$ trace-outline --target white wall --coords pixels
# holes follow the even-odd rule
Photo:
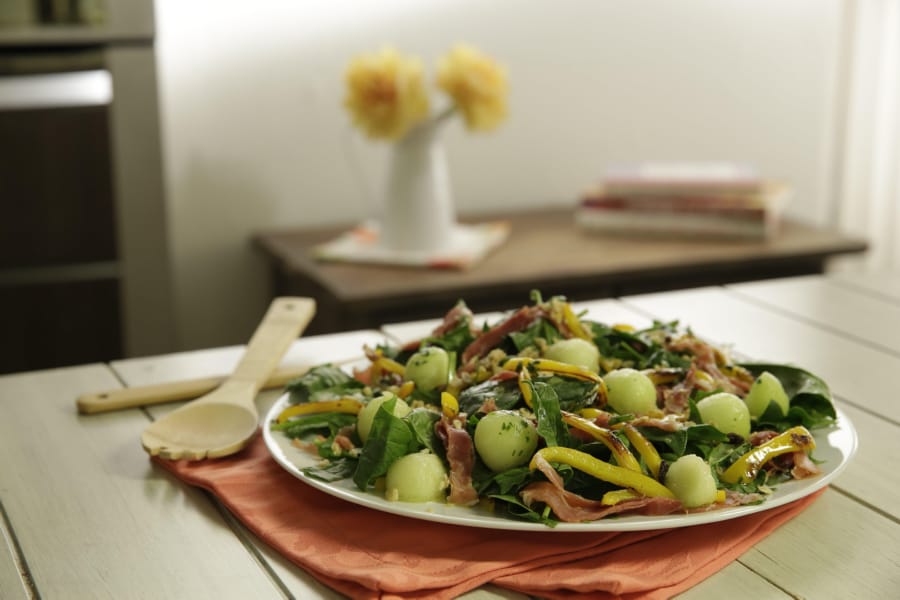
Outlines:
[[[423,57],[429,65],[455,41],[470,41],[507,65],[511,79],[510,120],[493,134],[469,135],[455,122],[446,137],[458,209],[468,213],[571,204],[611,161],[651,159],[729,159],[753,162],[763,173],[792,181],[797,194],[788,212],[811,223],[825,223],[831,210],[836,108],[842,22],[840,0],[689,0],[674,2],[406,0],[298,1],[157,0],[158,50],[164,147],[178,322],[183,349],[245,341],[266,305],[268,277],[263,260],[251,249],[249,238],[256,229],[352,222],[371,213],[366,191],[378,186],[385,148],[358,139],[341,107],[343,69],[351,56],[389,44]]]

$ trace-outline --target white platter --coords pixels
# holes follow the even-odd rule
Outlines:
[[[290,473],[307,484],[337,498],[376,510],[412,518],[464,526],[505,530],[559,531],[563,532],[586,531],[605,532],[650,530],[676,528],[728,520],[768,510],[802,498],[815,492],[833,481],[847,465],[857,448],[857,434],[851,422],[843,412],[837,409],[837,424],[831,427],[813,431],[817,446],[813,453],[814,458],[821,461],[822,475],[812,478],[779,484],[774,494],[761,504],[714,510],[708,512],[657,516],[621,516],[583,523],[560,523],[552,528],[540,523],[529,522],[475,508],[468,508],[434,502],[424,503],[390,502],[377,494],[360,491],[351,479],[334,482],[324,482],[303,474],[302,469],[318,462],[317,457],[292,445],[289,438],[270,429],[269,425],[288,404],[288,395],[284,394],[272,407],[266,416],[263,427],[265,443],[275,460]]]

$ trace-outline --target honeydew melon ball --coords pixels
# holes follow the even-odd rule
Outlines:
[[[386,393],[382,395],[374,398],[365,406],[360,411],[357,416],[357,432],[364,443],[367,439],[375,417],[382,404],[389,399],[395,396],[390,393]],[[405,417],[411,410],[408,404],[402,399],[398,397],[394,406],[393,414],[400,418]]]
[[[553,360],[581,367],[596,373],[599,371],[599,366],[600,354],[596,345],[589,341],[581,338],[571,338],[557,341],[546,348],[543,357]]]
[[[774,375],[768,371],[764,371],[755,379],[748,393],[744,399],[752,417],[759,417],[765,412],[770,403],[774,402],[781,410],[782,414],[786,415],[790,406],[790,401],[779,379]]]
[[[426,392],[445,386],[448,382],[450,373],[450,358],[448,352],[441,347],[429,346],[418,351],[409,358],[405,366],[405,378],[414,382],[419,390]]]
[[[501,472],[527,463],[535,452],[538,442],[537,430],[533,424],[515,411],[498,410],[489,413],[480,419],[475,429],[474,442],[476,451],[488,468],[495,472]]]
[[[717,489],[715,480],[712,475],[709,464],[697,455],[689,454],[681,457],[669,466],[665,479],[665,486],[688,508],[707,505],[715,501]]]
[[[427,450],[406,455],[393,462],[386,473],[385,486],[385,498],[392,501],[415,502],[443,501],[445,497],[445,491],[450,483],[447,471],[441,459]]]
[[[643,415],[649,413],[657,408],[657,391],[655,386],[648,376],[641,372],[630,368],[621,368],[607,373],[603,378],[607,388],[608,398],[608,404],[618,413]]]
[[[750,411],[742,399],[732,393],[721,392],[705,397],[696,404],[703,423],[711,425],[721,432],[727,434],[733,433],[746,439],[750,433]]]

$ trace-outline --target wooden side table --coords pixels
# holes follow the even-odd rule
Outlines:
[[[311,248],[344,232],[348,227],[267,231],[255,235],[254,242],[270,261],[273,275],[273,294],[310,295],[318,300],[318,314],[309,330],[312,334],[373,327],[386,323],[441,316],[460,298],[476,312],[507,309],[528,303],[530,290],[539,289],[545,297],[560,293],[572,300],[607,297],[823,272],[828,259],[839,254],[864,252],[866,242],[796,223],[785,222],[778,237],[765,241],[698,240],[613,236],[582,231],[575,226],[572,210],[554,209],[503,216],[512,226],[508,241],[472,269],[461,271],[366,265],[319,261],[311,256]]]

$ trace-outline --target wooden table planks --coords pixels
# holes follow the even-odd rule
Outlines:
[[[0,377],[0,540],[0,598],[304,598],[340,598],[260,542],[207,493],[185,486],[151,465],[138,442],[140,432],[151,419],[172,409],[173,405],[88,416],[77,415],[73,399],[82,392],[226,373],[240,357],[241,346]],[[654,319],[678,319],[701,335],[755,358],[794,362],[821,375],[830,384],[840,406],[858,429],[861,445],[852,463],[816,503],[720,572],[683,594],[682,598],[748,597],[761,598],[890,597],[900,586],[900,484],[894,468],[900,447],[900,414],[893,390],[900,362],[900,294],[870,277],[809,276],[579,303],[592,319],[647,325]],[[381,339],[382,333],[371,331],[307,338],[294,345],[285,365],[348,358],[348,353]],[[435,322],[386,325],[383,333],[403,339],[417,338]],[[471,598],[521,597],[487,587],[467,595]],[[260,394],[259,407],[263,412],[278,396],[276,392]]]

